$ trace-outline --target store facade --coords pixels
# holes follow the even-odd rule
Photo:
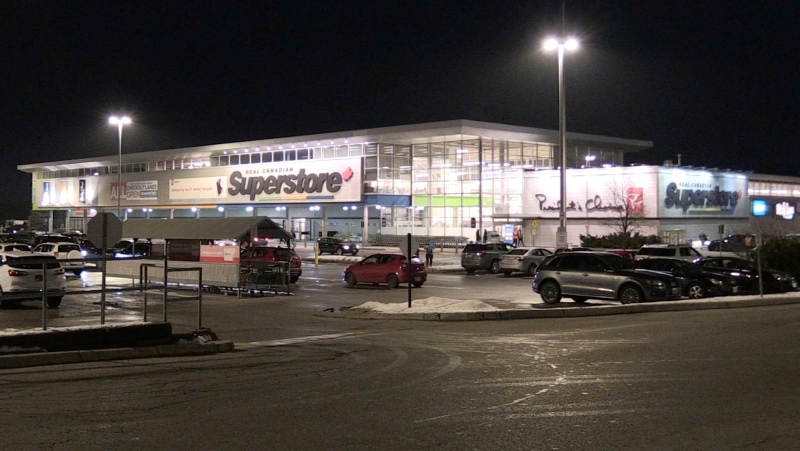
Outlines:
[[[504,230],[510,225],[521,225],[527,214],[524,173],[558,167],[558,131],[462,120],[440,122],[138,153],[122,153],[121,173],[116,156],[21,165],[17,168],[32,175],[32,209],[50,212],[50,228],[85,229],[87,221],[99,211],[117,212],[122,218],[182,218],[258,216],[269,217],[304,240],[335,232],[366,236],[377,234],[475,237],[475,230]],[[600,136],[568,133],[567,167],[623,165],[623,154],[652,147],[652,142]]]
[[[750,205],[748,193],[748,177],[746,173],[665,166],[617,166],[619,167],[567,169],[567,224],[569,245],[580,245],[580,235],[601,236],[625,230],[658,236],[665,242],[678,244],[697,240],[701,234],[713,239],[719,234],[747,233],[750,229]],[[521,220],[526,244],[547,245],[555,243],[560,211],[560,181],[559,170],[530,171],[522,174],[524,182],[523,214],[511,219]]]

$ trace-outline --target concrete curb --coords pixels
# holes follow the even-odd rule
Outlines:
[[[800,297],[775,297],[765,298],[755,297],[750,299],[730,300],[723,298],[714,298],[702,300],[684,300],[622,305],[604,305],[572,306],[566,307],[539,305],[530,309],[516,309],[464,312],[420,313],[391,313],[373,312],[356,309],[314,312],[314,316],[338,318],[383,320],[450,321],[469,321],[559,318],[568,318],[643,313],[670,312],[680,311],[755,307],[800,304]]]
[[[202,355],[207,355],[225,352],[230,352],[235,349],[232,341],[210,341],[203,343],[186,343],[140,347],[67,351],[18,354],[0,356],[0,369],[10,369],[27,367],[92,362],[146,358],[191,356]]]

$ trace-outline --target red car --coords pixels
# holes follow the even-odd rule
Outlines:
[[[415,287],[421,287],[427,279],[427,274],[424,263],[417,257],[413,257],[409,265],[405,256],[401,254],[373,254],[346,268],[342,275],[342,280],[352,287],[358,283],[370,283],[375,284],[386,283],[390,289],[395,288],[401,283],[411,282]]]
[[[301,259],[293,249],[284,247],[261,246],[257,246],[243,250],[240,256],[240,264],[256,263],[261,262],[271,263],[283,261],[290,261],[290,283],[296,283],[302,273],[302,268]]]

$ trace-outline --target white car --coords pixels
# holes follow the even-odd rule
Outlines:
[[[499,266],[500,270],[504,275],[509,276],[515,272],[521,272],[532,277],[536,268],[546,257],[553,254],[551,251],[541,248],[523,248],[521,247],[512,249],[501,258]]]
[[[0,252],[22,251],[27,252],[31,252],[31,245],[24,243],[0,243]]]
[[[60,261],[61,266],[64,270],[73,272],[76,276],[80,276],[85,267],[84,255],[77,243],[71,242],[56,242],[54,243],[42,243],[33,248],[33,253],[38,254],[45,254],[53,256]]]
[[[59,306],[64,295],[66,284],[65,271],[54,256],[44,255],[21,251],[13,251],[9,252],[0,252],[0,304],[5,305],[19,302],[29,299],[41,299],[44,282],[43,274],[46,273],[47,301],[48,306],[53,307]],[[47,267],[43,273],[43,265]]]

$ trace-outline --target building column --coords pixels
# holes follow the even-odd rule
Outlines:
[[[321,227],[322,237],[326,237],[327,235],[327,215],[328,211],[327,206],[324,205],[320,208],[322,208],[322,222]]]
[[[366,245],[368,241],[369,219],[368,207],[365,203],[362,207],[363,208],[362,227],[362,246]]]

